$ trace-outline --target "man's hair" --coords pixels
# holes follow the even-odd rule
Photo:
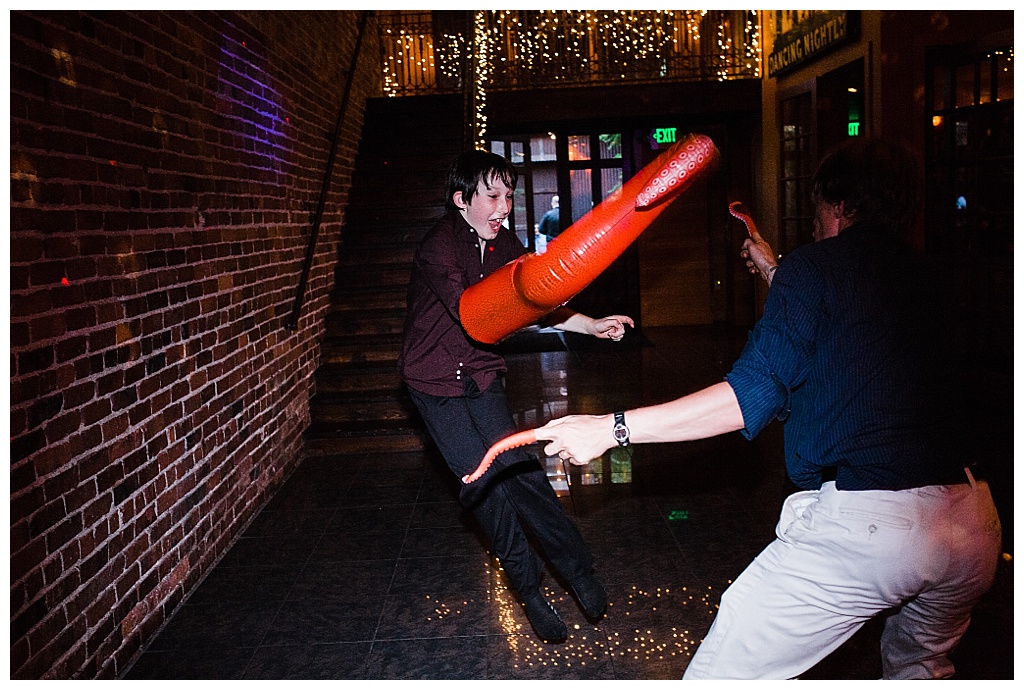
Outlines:
[[[920,201],[920,175],[917,157],[907,146],[878,139],[855,139],[832,150],[821,162],[811,181],[812,201],[816,204],[820,201],[836,204],[843,201],[845,213],[853,222],[886,226],[896,234],[905,233],[913,226]]]
[[[447,178],[445,204],[447,210],[457,210],[453,197],[456,191],[461,191],[465,202],[470,203],[480,184],[487,185],[491,179],[498,178],[510,189],[515,189],[519,175],[510,162],[500,155],[482,150],[473,150],[461,154],[450,166]]]

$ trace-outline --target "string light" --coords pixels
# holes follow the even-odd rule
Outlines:
[[[383,82],[385,95],[395,96],[410,90],[425,90],[435,86],[435,72],[456,84],[463,71],[467,49],[471,49],[474,72],[471,85],[476,121],[472,127],[477,146],[483,145],[486,128],[485,106],[487,89],[539,88],[580,83],[604,83],[620,80],[642,82],[663,79],[701,80],[711,78],[718,80],[757,78],[761,75],[760,19],[757,10],[478,10],[473,13],[473,37],[444,33],[435,38],[429,13],[399,13],[381,20],[397,22],[382,29],[385,53]],[[702,29],[710,30],[712,45],[704,43]]]
[[[474,135],[476,148],[483,149],[485,144],[486,120],[484,109],[486,102],[486,83],[490,74],[490,67],[489,54],[490,42],[486,24],[485,11],[476,11],[474,18],[475,73],[474,90],[474,106],[475,110]]]

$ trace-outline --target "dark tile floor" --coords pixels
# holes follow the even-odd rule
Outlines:
[[[636,447],[566,473],[556,459],[548,461],[549,477],[590,543],[611,601],[608,615],[596,625],[588,623],[561,583],[549,575],[544,587],[571,630],[564,645],[545,645],[535,637],[502,574],[457,503],[458,482],[435,455],[416,453],[356,458],[308,457],[126,675],[134,679],[678,679],[711,622],[722,590],[769,541],[783,497],[792,490],[782,469],[779,428],[771,428],[751,443],[735,435],[697,443]],[[568,413],[599,412],[669,399],[720,379],[742,344],[743,334],[684,328],[653,330],[617,345],[599,343],[538,354],[526,343],[509,356],[509,392],[522,428]],[[1003,561],[995,588],[983,600],[956,656],[960,678],[1013,679],[1013,560]],[[804,676],[810,679],[863,679],[879,677],[878,625],[874,622]],[[1008,529],[1012,524],[1012,488],[1000,509]]]

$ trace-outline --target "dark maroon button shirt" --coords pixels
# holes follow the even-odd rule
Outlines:
[[[504,359],[491,346],[472,340],[463,329],[459,315],[459,301],[464,290],[513,260],[528,252],[512,230],[502,227],[495,239],[485,243],[483,259],[480,250],[481,239],[457,210],[447,213],[424,238],[415,255],[408,293],[408,307],[401,353],[398,364],[401,376],[410,387],[425,394],[443,397],[463,396],[465,377],[472,377],[479,390],[485,390],[506,367]]]

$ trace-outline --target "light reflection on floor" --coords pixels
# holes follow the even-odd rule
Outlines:
[[[720,595],[709,586],[694,591],[685,586],[680,593],[660,586],[651,589],[634,586],[623,600],[610,599],[608,616],[620,618],[616,627],[606,618],[596,624],[571,623],[568,638],[563,644],[547,644],[540,641],[532,631],[521,604],[505,583],[497,560],[492,558],[486,575],[494,584],[490,593],[498,612],[497,617],[504,634],[513,667],[549,666],[570,668],[599,662],[604,657],[626,657],[638,662],[661,661],[680,655],[690,656],[700,640],[689,629],[674,627],[656,630],[650,626],[633,627],[627,632],[615,629],[628,617],[643,618],[643,614],[656,612],[671,597],[687,605],[700,606],[709,617],[714,615]],[[564,611],[577,607],[575,600],[563,589],[543,586],[544,594],[557,610]],[[433,597],[436,603],[435,614],[439,617],[460,615],[459,600],[445,601],[443,597]],[[462,599],[461,606],[467,606],[468,600]]]
[[[627,623],[628,630],[619,630],[627,618],[644,618],[646,613],[654,613],[671,598],[688,605],[700,607],[710,616],[716,611],[718,596],[710,585],[699,592],[683,586],[682,591],[658,587],[651,589],[633,586],[624,599],[609,601],[609,617],[620,619],[616,625],[608,617],[595,624],[571,623],[567,641],[560,644],[547,644],[540,641],[531,628],[521,604],[505,583],[497,560],[492,558],[485,575],[494,585],[489,594],[497,610],[497,619],[502,630],[513,668],[546,667],[582,667],[600,662],[606,657],[627,658],[635,662],[663,661],[681,655],[690,656],[700,640],[689,629],[674,627],[655,629],[652,625],[637,627]],[[434,605],[434,611],[425,618],[429,622],[462,615],[464,609],[476,602],[473,598],[438,595],[425,595]],[[569,611],[578,605],[564,589],[543,586],[544,594],[558,611]]]

